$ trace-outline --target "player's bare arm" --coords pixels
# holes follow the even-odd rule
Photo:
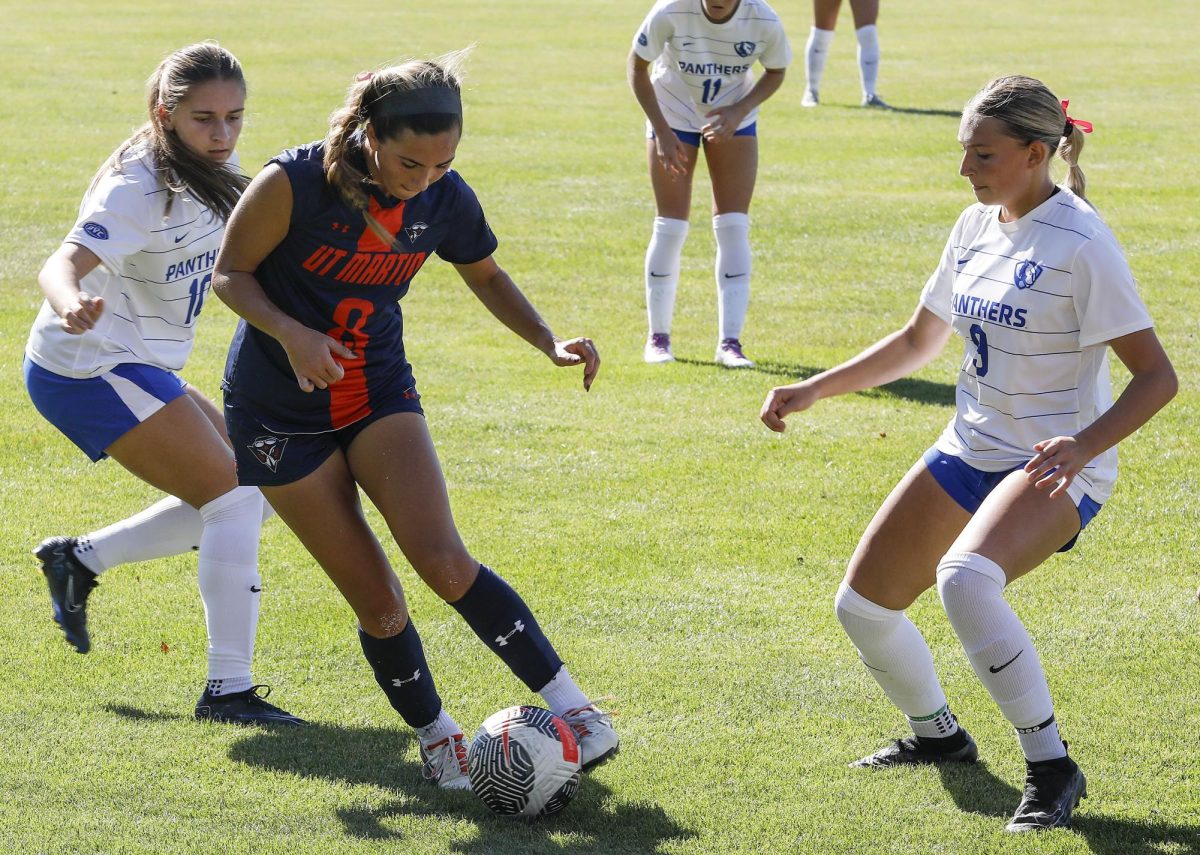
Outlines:
[[[212,290],[235,312],[252,325],[277,339],[286,351],[298,383],[303,390],[324,389],[344,377],[344,370],[334,357],[354,359],[354,352],[322,332],[310,329],[283,312],[268,298],[254,274],[260,263],[282,242],[288,230],[292,208],[292,194],[290,182],[281,167],[271,164],[251,182],[230,219],[217,261]]]
[[[47,260],[39,273],[38,282],[51,307],[62,320],[62,328],[70,334],[81,334],[94,327],[104,308],[103,299],[80,290],[80,281],[102,263],[91,250],[78,244],[65,241]]]

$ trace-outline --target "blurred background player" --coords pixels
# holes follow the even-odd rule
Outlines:
[[[713,228],[717,245],[715,272],[718,302],[718,341],[714,360],[728,368],[753,367],[740,342],[749,300],[752,261],[748,213],[756,179],[758,155],[756,121],[759,105],[780,89],[792,52],[778,16],[763,0],[659,0],[639,28],[628,61],[628,80],[647,119],[649,170],[656,203],[656,216],[644,266],[649,334],[643,357],[652,364],[674,361],[670,335],[683,244],[688,230],[693,177],[699,150],[702,146],[712,183]],[[764,74],[756,82],[750,70],[756,61],[764,66]]]
[[[1004,599],[1004,586],[1036,568],[1057,551],[1067,551],[1111,494],[1117,473],[1116,444],[1144,424],[1175,395],[1178,384],[1115,236],[1084,197],[1085,181],[1077,162],[1090,124],[1067,117],[1066,108],[1041,82],[1017,75],[990,81],[966,106],[958,135],[964,151],[960,169],[979,200],[962,213],[907,325],[842,365],[769,393],[760,416],[772,430],[784,431],[783,416],[809,408],[820,399],[885,384],[917,371],[937,356],[953,331],[963,338],[965,350],[957,381],[957,412],[939,438],[892,491],[861,538],[835,599],[836,614],[871,674],[907,718],[913,734],[851,765],[869,767],[976,760],[976,744],[951,714],[924,638],[903,611],[933,584],[976,674],[1014,728],[1028,765],[1023,797],[1007,830],[1016,832],[1067,825],[1087,782],[1060,737],[1043,668],[1025,627]],[[1110,347],[1133,376],[1113,404],[1107,354]],[[1049,166],[1056,151],[1070,166],[1066,187],[1055,186]]]
[[[185,47],[165,58],[148,81],[148,123],[120,146],[98,172],[81,205],[77,224],[39,272],[39,283],[46,298],[28,339],[24,369],[26,385],[36,408],[95,462],[109,455],[129,471],[173,497],[88,539],[51,537],[35,550],[47,579],[57,621],[78,653],[90,650],[85,605],[98,573],[111,564],[199,549],[198,575],[208,631],[208,682],[196,709],[196,717],[223,721],[300,724],[304,722],[265,702],[251,679],[251,666],[261,589],[256,557],[264,503],[257,489],[237,486],[233,457],[219,409],[177,375],[192,350],[196,323],[208,293],[225,222],[247,181],[237,168],[234,152],[244,117],[246,85],[239,61],[213,42]],[[95,544],[106,546],[107,560],[100,561]]]
[[[399,581],[362,512],[360,487],[382,515],[398,546],[422,580],[456,609],[487,647],[576,731],[584,768],[615,755],[619,740],[609,721],[579,689],[524,601],[500,576],[470,556],[455,526],[444,480],[404,347],[401,299],[424,262],[435,253],[451,264],[478,299],[506,326],[560,366],[582,366],[585,390],[599,369],[599,357],[589,338],[558,340],[492,255],[497,243],[474,192],[451,166],[463,129],[458,53],[435,62],[415,61],[359,76],[342,108],[333,115],[326,140],[290,149],[272,160],[250,185],[231,217],[217,264],[216,292],[241,317],[226,367],[226,415],[242,483],[257,486],[338,588],[357,616],[363,653],[391,704],[418,734],[426,779],[445,789],[469,788],[463,731],[443,707]]]
[[[862,106],[888,109],[889,105],[880,98],[876,90],[880,57],[880,51],[876,25],[879,9],[879,0],[850,0],[858,44],[857,54],[862,88]],[[806,86],[801,102],[803,107],[816,107],[819,103],[819,87],[834,35],[838,15],[842,0],[813,0],[814,23],[805,50]]]

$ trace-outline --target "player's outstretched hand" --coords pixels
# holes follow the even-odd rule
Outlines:
[[[555,364],[561,366],[584,364],[584,372],[583,383],[585,391],[589,391],[592,384],[598,372],[600,364],[600,357],[597,349],[591,339],[584,337],[580,337],[562,341],[556,341],[554,353],[550,357]]]
[[[1024,467],[1028,482],[1040,490],[1050,489],[1050,499],[1064,494],[1075,477],[1094,456],[1087,452],[1073,436],[1057,436],[1037,443],[1033,447],[1036,454]]]
[[[61,326],[67,332],[73,335],[79,335],[94,328],[96,322],[102,314],[104,307],[104,302],[103,298],[80,291],[76,300],[66,307],[65,311],[60,317]]]
[[[328,335],[298,325],[281,341],[301,389],[306,392],[326,388],[342,379],[345,373],[342,364],[337,360],[355,360],[359,358],[356,353]]]
[[[772,431],[784,432],[787,426],[783,419],[788,414],[808,409],[818,400],[817,390],[806,382],[802,382],[774,388],[768,394],[760,412],[760,418]]]

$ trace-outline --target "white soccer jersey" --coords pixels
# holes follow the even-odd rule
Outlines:
[[[952,231],[940,263],[922,291],[921,304],[951,325],[966,343],[957,385],[957,412],[937,442],[937,448],[985,471],[1001,471],[1031,459],[1034,443],[1060,435],[1075,435],[1112,406],[1106,341],[1153,326],[1122,252],[1113,234],[1090,205],[1063,187],[1057,193],[1014,223],[999,222],[999,207],[975,204],[963,212]],[[1091,497],[1102,504],[1110,496],[1118,469],[1115,446],[1091,461],[1075,479]]]
[[[84,378],[96,376],[121,363],[138,362],[178,372],[192,351],[195,324],[210,290],[213,269],[225,225],[186,192],[176,195],[168,215],[165,209],[169,191],[152,169],[146,147],[138,146],[124,154],[120,171],[110,169],[82,201],[77,222],[65,239],[93,251],[103,263],[80,281],[81,291],[104,298],[104,309],[94,328],[79,336],[66,333],[48,302],[44,302],[31,330],[26,349],[27,358],[44,369],[68,377]]]
[[[705,16],[700,0],[660,0],[651,10],[635,36],[633,48],[639,57],[652,63],[651,76],[659,105],[670,126],[675,130],[698,132],[710,121],[704,115],[715,108],[735,103],[753,88],[754,77],[750,70],[756,60],[768,69],[781,70],[791,62],[792,52],[782,24],[774,11],[763,0],[742,0],[731,18],[723,23],[714,23]],[[756,107],[746,117],[738,129],[746,127],[756,120],[758,112]]]

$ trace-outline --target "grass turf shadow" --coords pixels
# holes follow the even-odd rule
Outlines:
[[[1089,781],[1090,797],[1077,807],[1070,830],[1036,833],[1043,834],[1070,834],[1082,837],[1091,852],[1101,855],[1160,855],[1165,852],[1200,853],[1200,826],[1128,819],[1096,813],[1103,805],[1096,800],[1095,782]],[[965,812],[997,818],[998,822],[1006,823],[1016,809],[1021,797],[1021,790],[995,776],[984,763],[970,764],[945,764],[938,767],[943,784],[957,806]]]
[[[613,804],[611,790],[586,773],[575,799],[561,814],[529,824],[495,816],[471,793],[441,791],[422,780],[419,763],[406,759],[414,737],[407,732],[384,728],[359,728],[314,724],[304,728],[268,729],[252,728],[228,750],[231,760],[253,767],[352,784],[369,784],[404,796],[370,808],[337,809],[336,814],[349,837],[370,840],[401,840],[407,836],[387,821],[392,817],[449,817],[476,823],[480,832],[474,841],[451,841],[449,851],[481,855],[495,853],[579,853],[583,855],[654,852],[666,841],[695,838],[696,833],[675,823],[659,805],[648,802]]]

